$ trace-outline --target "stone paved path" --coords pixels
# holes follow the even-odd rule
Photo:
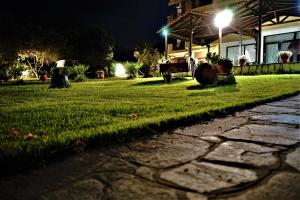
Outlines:
[[[6,178],[0,180],[0,199],[82,199],[167,200],[179,199],[186,200],[224,199],[245,200],[258,200],[262,199],[271,200],[300,200],[300,94],[298,96],[254,108],[223,119],[217,119],[206,124],[200,124],[170,131],[162,134],[140,139],[134,142],[122,145],[108,147],[72,156],[59,163],[24,174]]]

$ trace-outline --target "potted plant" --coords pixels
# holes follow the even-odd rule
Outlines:
[[[207,54],[205,60],[206,58],[207,62],[212,64],[213,65],[217,64],[218,58],[219,60],[219,56],[215,51],[214,53],[210,52],[208,53]]]
[[[212,85],[216,83],[217,75],[216,70],[214,70],[212,64],[208,63],[203,63],[199,65],[195,71],[195,76],[197,81],[202,85]]]
[[[41,70],[40,76],[40,80],[44,82],[47,81],[48,77],[47,75],[47,71],[43,70],[42,72]]]
[[[247,65],[245,64],[249,61],[249,57],[245,55],[242,55],[238,57],[238,62],[241,67],[243,67],[245,65]]]
[[[101,80],[105,79],[105,71],[104,70],[100,70],[98,73],[98,78]]]
[[[280,58],[280,62],[283,63],[288,63],[290,59],[291,55],[292,57],[292,52],[290,51],[279,51],[278,56]]]
[[[239,65],[241,68],[241,75],[243,72],[243,66],[247,64],[249,60],[250,60],[248,56],[244,55],[242,55],[238,57],[238,61]]]
[[[219,58],[217,62],[216,68],[220,74],[226,74],[230,73],[231,70],[233,66],[232,60],[231,60],[227,58]]]
[[[63,67],[57,67],[52,70],[52,75],[50,88],[66,88],[70,87],[70,83],[67,75],[68,75],[67,69]]]
[[[163,73],[164,82],[167,83],[172,83],[172,74],[168,72],[164,74]]]

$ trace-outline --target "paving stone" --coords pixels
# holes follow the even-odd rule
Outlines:
[[[187,200],[207,200],[209,199],[205,196],[197,193],[193,193],[189,192],[186,194]]]
[[[139,167],[136,172],[135,174],[149,180],[154,181],[155,179],[155,174],[154,170],[151,169],[147,167]]]
[[[273,113],[286,114],[295,113],[299,110],[285,107],[279,107],[267,105],[262,105],[264,106],[259,106],[255,108],[250,110],[250,111],[260,113]]]
[[[290,152],[287,156],[286,163],[288,164],[299,171],[300,171],[300,148],[299,146],[296,150],[291,153]]]
[[[100,199],[107,200],[137,200],[143,199],[148,200],[155,200],[159,199],[164,200],[178,200],[177,194],[177,190],[160,185],[137,177],[133,175],[120,173],[114,173],[112,174],[100,174],[99,178],[104,179],[108,187],[106,188],[105,195]]]
[[[227,198],[219,198],[219,199],[242,200],[295,200],[299,200],[300,198],[300,174],[285,172],[279,172],[281,173],[275,175],[268,180],[257,187],[248,189],[246,192],[241,193],[236,196],[232,196]]]
[[[106,171],[119,172],[121,171],[131,173],[135,172],[137,167],[121,159],[111,157],[101,152],[87,152],[72,156],[56,164],[50,165],[45,168],[41,168],[28,173],[15,176],[7,180],[0,178],[0,199],[14,199],[35,199],[46,192],[61,188],[58,192],[57,196],[61,196],[68,195],[68,190],[64,190],[63,188],[71,185],[75,180],[82,180],[88,174]],[[70,199],[69,197],[64,199]]]
[[[250,170],[231,167],[203,162],[198,162],[194,161],[184,165],[167,171],[161,172],[160,177],[163,180],[179,186],[185,188],[192,190],[197,191],[201,193],[210,192],[219,190],[233,187],[245,183],[251,182],[257,180],[257,176],[256,173]]]
[[[107,171],[120,171],[130,173],[134,173],[136,171],[137,167],[137,166],[134,165],[123,159],[111,157],[113,158],[110,159],[105,163],[100,166],[96,169],[94,169],[94,172],[100,171],[98,172]]]
[[[257,167],[273,167],[277,164],[279,164],[279,161],[277,157],[273,155],[273,153],[279,151],[276,149],[263,146],[255,144],[242,142],[235,142],[229,141],[221,144],[215,149],[206,156],[205,159],[209,160],[218,161],[230,162],[246,164],[251,165]]]
[[[190,161],[195,159],[203,155],[208,151],[210,146],[208,142],[190,137],[174,134],[163,134],[156,140],[146,140],[142,142],[135,142],[131,144],[126,147],[122,147],[118,149],[119,154],[125,159],[129,160],[132,162],[138,163],[142,165],[157,168],[164,168],[169,167]]]
[[[239,117],[243,117],[249,119],[250,116],[254,114],[248,110],[247,111],[237,112],[234,114],[234,116]]]
[[[214,136],[200,136],[202,137],[198,137],[206,141],[213,143],[221,143],[222,141],[223,140],[218,137]]]
[[[222,136],[232,139],[237,139],[251,141],[256,142],[260,142],[272,144],[285,145],[293,145],[300,141],[300,133],[299,129],[295,129],[282,126],[278,126],[260,125],[251,124],[249,125],[245,125],[237,129],[234,129],[230,131],[223,133]]]
[[[300,95],[295,95],[297,96],[291,97],[285,100],[291,100],[300,102]]]
[[[197,136],[210,136],[219,134],[223,132],[240,126],[243,124],[247,123],[248,119],[249,118],[241,117],[236,117],[232,116],[226,118],[216,119],[206,124],[200,124],[184,128],[179,128],[174,131],[174,133],[183,134],[183,135],[199,137]]]
[[[294,125],[299,125],[300,123],[300,116],[295,115],[281,114],[279,115],[259,115],[251,116],[252,121],[253,120],[268,121],[274,123],[280,123]]]
[[[75,183],[68,188],[69,189],[64,189],[53,192],[51,192],[48,194],[43,195],[40,199],[47,200],[63,200],[68,199],[79,200],[83,199],[88,200],[95,200],[99,199],[99,197],[103,196],[104,184],[94,179],[90,179],[81,181]]]
[[[177,190],[144,180],[137,177],[129,174],[116,172],[117,173],[101,173],[97,175],[93,174],[94,178],[90,180],[76,183],[72,184],[72,186],[47,193],[42,196],[42,199],[55,199],[59,200],[72,199],[85,199],[90,200],[94,199],[113,200],[129,200],[127,199],[136,200],[144,199],[147,200],[155,200],[159,199],[166,200],[177,200]],[[101,182],[96,179],[101,179]],[[182,192],[182,196],[185,194]]]
[[[295,109],[300,109],[300,100],[283,100],[285,101],[281,101],[270,103],[266,104],[268,105],[282,107],[292,108]]]

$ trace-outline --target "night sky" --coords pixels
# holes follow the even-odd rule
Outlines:
[[[23,1],[11,0],[4,3],[7,5],[2,4],[0,9],[2,16],[12,18],[19,23],[26,23],[41,24],[45,26],[54,26],[63,28],[66,25],[76,25],[80,26],[84,24],[101,26],[115,41],[116,45],[128,48],[133,48],[138,44],[145,42],[155,42],[159,41],[159,36],[155,32],[166,23],[166,18],[168,11],[167,0],[90,0],[31,0]]]

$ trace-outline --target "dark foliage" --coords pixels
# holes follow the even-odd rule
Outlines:
[[[70,84],[68,78],[67,73],[65,68],[54,68],[52,72],[52,76],[50,88],[66,88],[70,86]]]

